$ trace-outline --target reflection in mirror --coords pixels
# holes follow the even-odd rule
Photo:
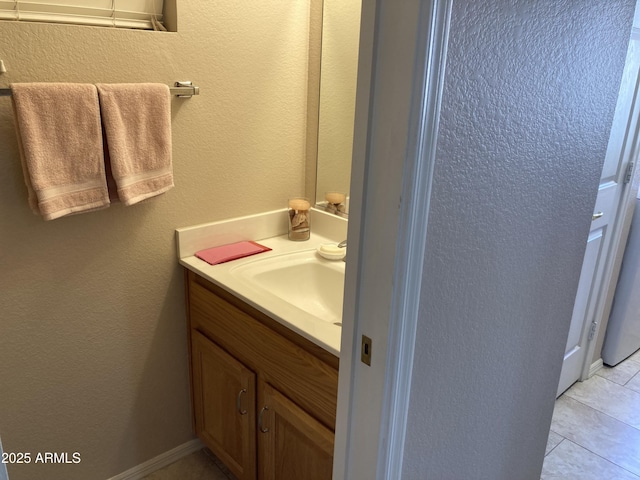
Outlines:
[[[348,208],[348,201],[351,167],[359,41],[361,0],[324,0],[321,57],[319,110],[317,148],[316,195],[316,203],[326,207],[334,213],[345,213]],[[341,198],[339,194],[346,196],[342,206],[330,203]]]

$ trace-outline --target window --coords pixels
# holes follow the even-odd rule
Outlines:
[[[0,20],[9,20],[103,26],[138,29],[159,30],[165,30],[162,25],[163,11],[163,0],[44,0],[37,1],[18,0],[0,0]]]

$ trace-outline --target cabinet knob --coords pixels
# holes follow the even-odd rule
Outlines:
[[[246,409],[242,409],[241,404],[241,398],[243,394],[247,393],[247,390],[243,388],[238,394],[237,397],[236,406],[238,411],[240,415],[244,415],[248,414]]]
[[[262,433],[266,433],[269,432],[269,428],[267,426],[266,429],[263,425],[263,416],[264,412],[268,410],[268,406],[265,405],[261,410],[259,415],[258,424],[259,428]]]

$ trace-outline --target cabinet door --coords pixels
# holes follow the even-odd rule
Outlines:
[[[289,399],[266,383],[260,383],[260,404],[258,442],[260,480],[304,479],[309,480],[330,480],[332,475],[333,457],[334,433],[312,417]]]
[[[256,410],[255,391],[255,374],[199,332],[192,330],[192,348],[193,396],[196,432],[204,442],[240,480],[256,479],[255,414]]]

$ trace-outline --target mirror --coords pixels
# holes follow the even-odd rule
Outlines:
[[[343,194],[347,197],[344,203],[344,214],[348,209],[348,199],[350,182],[358,57],[360,26],[361,0],[323,0],[322,33],[320,70],[320,89],[318,111],[317,148],[315,196],[317,206],[327,207],[326,193],[330,192]],[[332,201],[338,201],[342,196],[330,195]]]

